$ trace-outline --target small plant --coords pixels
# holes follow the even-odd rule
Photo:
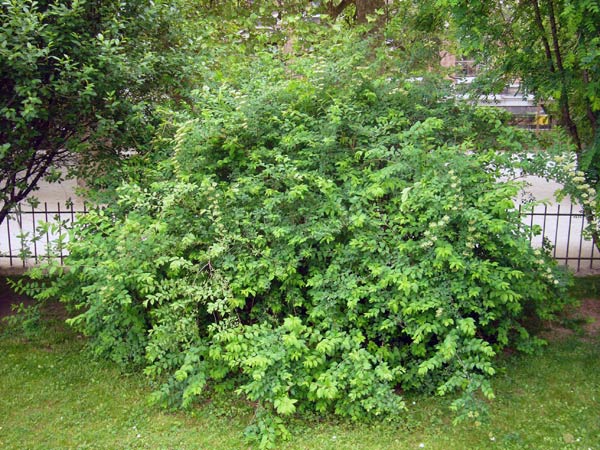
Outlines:
[[[11,305],[11,307],[13,314],[7,316],[2,319],[7,325],[5,332],[7,333],[23,335],[26,339],[33,339],[40,336],[44,326],[40,310],[40,306],[38,304],[30,305],[25,305],[23,302]]]

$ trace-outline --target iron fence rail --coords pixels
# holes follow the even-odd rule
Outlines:
[[[36,205],[20,205],[11,212],[0,226],[0,266],[16,267],[20,266],[24,268],[39,264],[43,259],[54,258],[59,259],[62,265],[67,254],[63,246],[54,247],[53,243],[62,236],[67,234],[68,230],[79,214],[84,214],[89,211],[86,204],[76,206],[73,202],[59,203],[51,203],[46,202]]]
[[[531,211],[523,211],[523,206],[518,207],[524,223],[530,227],[529,241],[533,247],[540,247],[544,245],[552,246],[551,253],[554,259],[561,263],[570,267],[576,272],[600,268],[600,253],[596,247],[596,243],[591,236],[586,236],[587,221],[580,207],[571,204],[567,206],[559,204],[555,206],[539,205]],[[536,229],[540,233],[536,235]]]
[[[48,258],[57,258],[62,264],[68,252],[61,246],[54,248],[52,243],[66,233],[79,214],[88,213],[88,208],[85,204],[76,206],[72,203],[62,204],[50,204],[46,202],[37,206],[29,205],[22,205],[14,210],[0,226],[0,267],[31,267]],[[546,205],[539,205],[530,211],[520,206],[519,211],[522,216],[523,223],[530,227],[529,241],[533,247],[552,246],[552,256],[560,263],[568,266],[577,272],[595,269],[600,269],[600,254],[593,240],[587,237],[585,231],[587,222],[579,207],[559,205],[550,207]],[[51,224],[44,227],[42,223]]]

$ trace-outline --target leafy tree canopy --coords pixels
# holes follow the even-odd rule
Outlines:
[[[435,3],[448,9],[457,28],[463,50],[478,59],[484,69],[484,76],[489,74],[496,87],[502,89],[509,80],[519,79],[524,92],[534,93],[538,101],[558,119],[575,151],[576,163],[570,165],[560,164],[561,156],[550,164],[560,163],[559,171],[553,171],[567,186],[569,193],[582,204],[596,242],[600,241],[598,217],[600,205],[596,194],[600,180],[600,2],[593,0],[464,1],[460,0],[443,0]],[[537,168],[543,173],[548,166],[547,162]],[[583,175],[584,181],[577,181]]]
[[[70,166],[89,171],[99,168],[98,163],[104,159],[115,160],[123,151],[132,150],[142,153],[152,134],[152,102],[160,102],[159,92],[165,93],[165,85],[169,84],[168,94],[176,95],[183,76],[173,76],[175,67],[181,67],[170,48],[177,39],[169,24],[176,11],[173,6],[162,2],[109,0],[54,1],[6,0],[0,6],[0,149],[0,223],[8,211],[35,189],[40,179],[58,180],[62,176],[58,168]]]

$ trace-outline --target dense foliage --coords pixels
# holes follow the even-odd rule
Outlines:
[[[148,1],[128,2],[119,0],[51,1],[11,0],[0,4],[0,149],[0,224],[11,209],[36,189],[40,180],[59,181],[67,168],[77,169],[79,177],[92,174],[94,179],[111,171],[125,152],[143,152],[153,133],[153,109],[167,94],[175,96],[182,85],[184,52],[181,46],[176,55],[172,47],[181,37],[169,26],[176,12],[175,5]]]
[[[559,180],[568,184],[570,194],[582,204],[596,242],[600,241],[600,228],[597,215],[600,211],[600,199],[596,196],[600,182],[600,3],[596,0],[559,1],[553,0],[503,1],[480,1],[444,0],[443,3],[451,13],[458,30],[462,48],[478,60],[484,70],[480,78],[490,75],[496,87],[503,89],[509,80],[520,80],[522,91],[535,94],[537,101],[555,118],[566,134],[564,141],[570,142],[575,157],[572,165],[561,165],[562,173],[558,172]]]
[[[462,392],[454,406],[468,412],[480,391],[492,398],[489,379],[495,373],[495,356],[507,346],[529,351],[537,342],[521,323],[525,315],[547,317],[563,305],[565,279],[543,251],[531,249],[512,201],[519,186],[497,182],[496,148],[510,144],[512,133],[503,127],[497,113],[454,103],[442,81],[432,79],[411,80],[382,73],[355,41],[352,46],[332,45],[326,59],[317,54],[280,60],[264,52],[231,69],[236,77],[216,79],[194,92],[196,106],[176,133],[172,157],[148,172],[147,183],[122,185],[118,202],[79,219],[70,247],[69,270],[42,295],[58,295],[79,312],[70,322],[89,337],[94,352],[125,365],[142,366],[158,385],[153,399],[165,405],[187,407],[212,389],[233,391],[256,403],[261,412],[255,430],[267,447],[271,437],[285,432],[276,416],[302,411],[329,412],[353,418],[397,415],[404,408],[400,391]]]

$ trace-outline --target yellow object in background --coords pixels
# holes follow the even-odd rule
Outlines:
[[[545,115],[536,115],[535,122],[536,125],[549,125],[549,116],[544,114]]]

